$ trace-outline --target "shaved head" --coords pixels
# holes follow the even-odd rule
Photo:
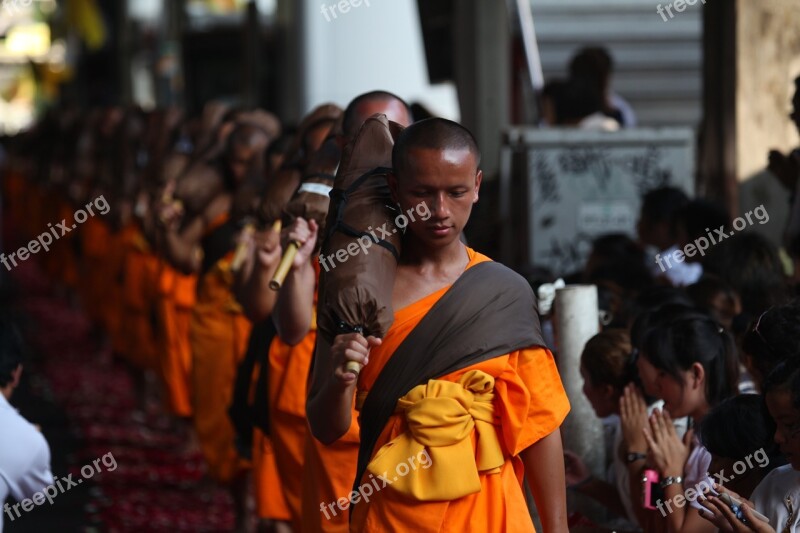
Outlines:
[[[345,137],[349,139],[353,139],[365,121],[370,117],[378,113],[385,114],[389,120],[396,122],[407,127],[412,121],[410,109],[406,102],[396,95],[385,91],[372,91],[356,97],[348,106],[344,113],[342,129]]]
[[[410,151],[418,149],[428,149],[446,151],[459,151],[468,152],[474,156],[476,172],[480,164],[481,156],[476,140],[469,130],[456,122],[441,118],[431,118],[413,124],[405,129],[398,138],[393,149],[392,160],[395,174],[400,175],[408,168],[408,156]]]

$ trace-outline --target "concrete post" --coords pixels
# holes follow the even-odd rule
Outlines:
[[[599,331],[598,298],[597,288],[593,285],[571,285],[556,291],[555,304],[555,329],[557,349],[557,362],[562,381],[571,404],[571,411],[561,428],[564,448],[574,452],[581,456],[593,474],[601,478],[605,478],[605,451],[603,427],[582,391],[583,380],[580,374],[580,357],[586,342]],[[601,508],[586,498],[573,494],[568,494],[570,509],[575,509],[596,522],[602,522],[604,518]]]

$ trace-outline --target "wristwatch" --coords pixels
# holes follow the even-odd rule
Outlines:
[[[630,452],[625,455],[626,464],[631,464],[640,460],[646,459],[646,454],[637,452]]]
[[[673,484],[679,484],[683,483],[683,476],[669,476],[660,481],[659,485],[664,488]]]

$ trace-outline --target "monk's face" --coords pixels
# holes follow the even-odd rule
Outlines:
[[[236,183],[241,183],[244,179],[250,166],[255,158],[256,152],[255,148],[247,146],[239,146],[231,146],[227,155],[227,162],[230,172]]]
[[[424,244],[434,247],[444,247],[458,239],[469,218],[473,206],[478,200],[482,172],[478,170],[475,155],[466,150],[413,148],[408,151],[406,167],[399,176],[391,175],[389,181],[395,198],[409,220],[408,230]],[[416,216],[409,216],[413,212]]]

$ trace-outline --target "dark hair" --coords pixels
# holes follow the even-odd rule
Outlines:
[[[634,380],[635,368],[631,363],[631,349],[629,333],[623,329],[609,329],[597,334],[587,341],[583,349],[581,357],[581,363],[593,384],[611,385],[618,393],[622,392],[625,386]]]
[[[634,348],[641,349],[645,337],[652,323],[653,318],[658,310],[669,305],[676,305],[686,307],[693,307],[692,301],[682,288],[664,286],[662,287],[654,287],[641,292],[634,301],[632,307],[632,314],[636,317],[631,326],[631,340]]]
[[[394,100],[402,104],[407,110],[409,117],[413,115],[410,107],[402,98],[390,92],[378,90],[362,94],[354,98],[348,105],[344,112],[343,116],[342,129],[345,136],[352,139],[357,134],[358,130],[362,125],[358,119],[358,109],[361,104],[367,101],[372,101],[385,102]]]
[[[570,78],[580,78],[592,80],[597,84],[597,89],[603,92],[607,89],[613,69],[613,60],[605,47],[594,46],[596,47],[584,47],[577,52],[570,61],[569,68]]]
[[[648,192],[643,196],[641,208],[642,216],[653,223],[669,223],[672,232],[675,233],[675,220],[679,213],[684,210],[689,202],[689,199],[685,192],[675,187],[666,186],[655,189]]]
[[[725,208],[718,203],[705,199],[695,199],[688,202],[677,216],[678,223],[682,224],[685,230],[688,243],[698,238],[706,236],[709,231],[713,232],[721,226],[728,230],[731,223],[729,214]]]
[[[640,291],[650,287],[654,282],[653,277],[646,265],[644,250],[632,239],[628,236],[623,234],[607,234],[596,238],[592,244],[592,249],[589,257],[591,261],[587,262],[585,276],[587,282],[596,283],[603,280],[612,282],[621,288],[632,291]]]
[[[730,284],[740,294],[743,309],[753,317],[773,305],[784,303],[787,299],[786,285],[781,261],[776,247],[763,236],[752,232],[743,232],[731,237],[711,248],[703,261],[704,271],[715,274]]]
[[[16,325],[6,316],[0,316],[0,387],[4,387],[11,383],[13,372],[23,363],[23,343]]]
[[[745,394],[726,399],[709,411],[700,424],[698,435],[703,446],[711,453],[722,458],[738,460],[762,448],[770,459],[778,456],[778,450],[773,438],[777,426],[768,411],[761,395]]]
[[[779,392],[787,392],[791,394],[793,407],[800,410],[800,356],[780,362],[767,377],[763,386],[763,393],[766,398],[767,394]]]
[[[596,86],[594,82],[585,78],[576,78],[561,82],[557,81],[550,83],[544,94],[552,99],[556,118],[556,125],[563,125],[578,121],[595,113],[603,111],[605,107],[603,94]]]
[[[800,301],[796,300],[788,304],[771,308],[765,311],[751,322],[750,326],[742,339],[742,351],[751,357],[753,364],[763,379],[783,360],[791,358],[800,358]]]
[[[694,363],[699,363],[704,367],[706,384],[705,395],[708,404],[712,407],[738,392],[739,367],[733,337],[708,315],[696,309],[680,306],[668,305],[656,312],[652,318],[652,324],[645,336],[641,351],[642,355],[656,368],[665,372],[674,379],[682,382],[680,372],[688,371]]]
[[[716,321],[724,326],[732,326],[737,310],[738,295],[734,289],[726,282],[717,276],[710,274],[704,274],[698,281],[686,288],[687,293],[697,307],[709,313]],[[719,309],[713,305],[713,301],[716,296],[722,294],[725,298],[725,305],[724,309]],[[727,328],[731,331],[732,327]]]
[[[475,138],[467,128],[453,121],[442,118],[432,118],[415,123],[404,129],[395,142],[392,154],[393,167],[396,174],[402,173],[407,168],[407,157],[409,150],[416,148],[467,150],[475,156],[476,166],[480,165],[481,155]]]

